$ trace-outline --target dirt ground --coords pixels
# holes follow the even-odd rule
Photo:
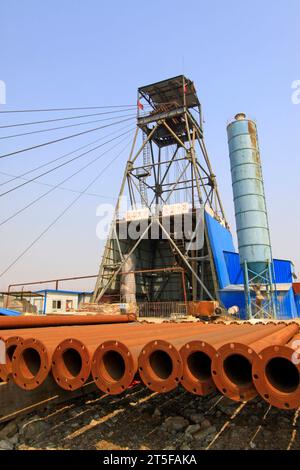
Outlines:
[[[80,398],[73,399],[69,402],[44,409],[0,427],[0,447],[16,449],[103,449],[107,450],[118,449],[170,450],[219,449],[300,449],[300,422],[298,418],[299,411],[282,411],[274,408],[258,398],[246,404],[233,402],[215,392],[207,397],[195,397],[180,387],[165,395],[153,393],[139,383],[120,396],[101,395],[96,392]]]

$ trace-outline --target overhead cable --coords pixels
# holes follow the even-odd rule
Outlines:
[[[105,172],[120,156],[125,150],[129,146],[127,144],[106,166],[101,172],[97,174],[95,178],[93,178],[91,182],[84,188],[82,193],[75,197],[58,215],[30,244],[1,272],[0,277],[4,275],[24,256],[45,234],[65,215],[88,190]]]
[[[12,156],[32,150],[63,141],[70,139],[96,131],[105,128],[119,124],[130,120],[134,118],[128,118],[123,120],[112,123],[102,126],[101,126],[74,134],[63,137],[53,140],[45,142],[29,147],[25,148],[12,152],[6,154],[0,155],[0,159]]]
[[[73,154],[102,140],[128,128],[129,127],[131,127],[131,123],[128,127],[128,123],[127,125],[120,128],[108,134],[79,147],[71,151],[42,164],[30,169],[23,173],[19,175],[17,175],[8,180],[4,182],[0,183],[0,187],[10,183],[11,182],[22,177],[32,173],[36,171],[60,160]]]
[[[6,136],[0,136],[0,140],[3,140],[12,138],[25,136],[35,134],[47,132],[69,128],[84,125],[96,123],[101,122],[118,119],[126,117],[132,117],[132,118],[136,116],[135,114],[126,114],[124,115],[120,115],[107,118],[94,120],[90,121],[85,121],[78,123],[61,126],[50,128],[44,129],[40,129],[18,134],[13,134]]]
[[[60,188],[60,186],[68,181],[75,176],[79,174],[98,160],[105,155],[110,152],[127,139],[127,135],[126,137],[110,148],[77,170],[72,174],[65,178],[59,183],[53,186],[47,191],[33,200],[27,204],[10,216],[5,219],[0,223],[0,227],[16,217],[32,206],[51,193],[56,189]],[[133,130],[132,128],[123,135],[127,134]]]
[[[127,134],[128,131],[107,141],[83,153],[79,154],[79,155],[48,170],[12,188],[0,194],[0,198],[20,188],[25,186],[33,181],[34,181],[64,166],[65,166],[71,162],[75,161],[93,151],[117,139],[121,136]]]

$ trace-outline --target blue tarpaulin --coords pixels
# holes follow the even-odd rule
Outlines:
[[[278,284],[277,287],[277,291],[278,311],[277,318],[280,319],[286,319],[295,318],[298,316],[297,311],[294,294],[292,287],[287,291],[280,291],[280,284]]]
[[[235,285],[240,284],[244,284],[244,278],[242,269],[240,263],[240,258],[238,253],[236,253],[225,251],[224,254],[225,259],[229,277],[230,283]]]
[[[300,315],[300,294],[294,294],[295,301],[297,313],[299,317]]]
[[[300,302],[298,302],[298,312],[297,309],[297,304],[296,295],[295,298],[292,287],[280,290],[280,288],[284,284],[277,284],[277,319],[287,319],[296,318],[300,312],[299,308],[300,306]],[[242,319],[246,319],[245,298],[243,286],[232,286],[232,290],[229,286],[225,289],[220,291],[220,298],[223,304],[227,309],[235,305],[239,307],[239,317]]]
[[[218,221],[205,212],[205,219],[209,238],[219,283],[220,288],[224,288],[231,283],[229,277],[225,259],[224,251],[234,252],[234,248],[232,236],[230,231],[219,223]]]
[[[213,256],[217,275],[220,292],[220,299],[226,308],[236,305],[240,308],[240,317],[245,318],[246,314],[245,310],[244,279],[242,268],[241,269],[239,254],[235,252],[231,232],[223,226],[215,219],[205,212],[205,218],[208,235]],[[293,280],[292,274],[293,270],[291,261],[274,259],[274,265],[275,279],[278,297],[278,305],[281,318],[293,318],[300,314],[300,295],[297,300],[291,288]]]
[[[224,251],[224,255],[229,277],[230,284],[244,284],[244,278],[240,262],[239,254],[234,252]],[[274,259],[275,282],[279,284],[282,283],[293,283],[292,271],[293,273],[291,261]]]
[[[227,309],[233,306],[238,306],[239,308],[239,318],[244,319],[246,318],[245,302],[245,298],[244,291],[243,289],[239,290],[230,290],[220,291],[220,299],[226,309]]]
[[[0,308],[0,315],[11,316],[17,316],[21,315],[21,313],[17,311],[3,308]]]

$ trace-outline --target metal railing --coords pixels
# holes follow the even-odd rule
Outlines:
[[[147,317],[168,318],[179,318],[187,316],[187,305],[183,302],[179,302],[168,301],[164,302],[148,302],[138,303],[138,313],[139,317]]]

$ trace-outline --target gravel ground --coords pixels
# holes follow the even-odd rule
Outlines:
[[[164,395],[153,393],[141,385],[137,385],[120,396],[110,396],[94,393],[56,406],[42,409],[23,418],[0,426],[0,449],[146,449],[154,450],[165,449],[175,450],[214,449],[300,449],[300,422],[297,411],[283,411],[273,408],[258,398],[246,404],[234,403],[216,392],[206,397],[196,397],[186,392],[181,388]]]

